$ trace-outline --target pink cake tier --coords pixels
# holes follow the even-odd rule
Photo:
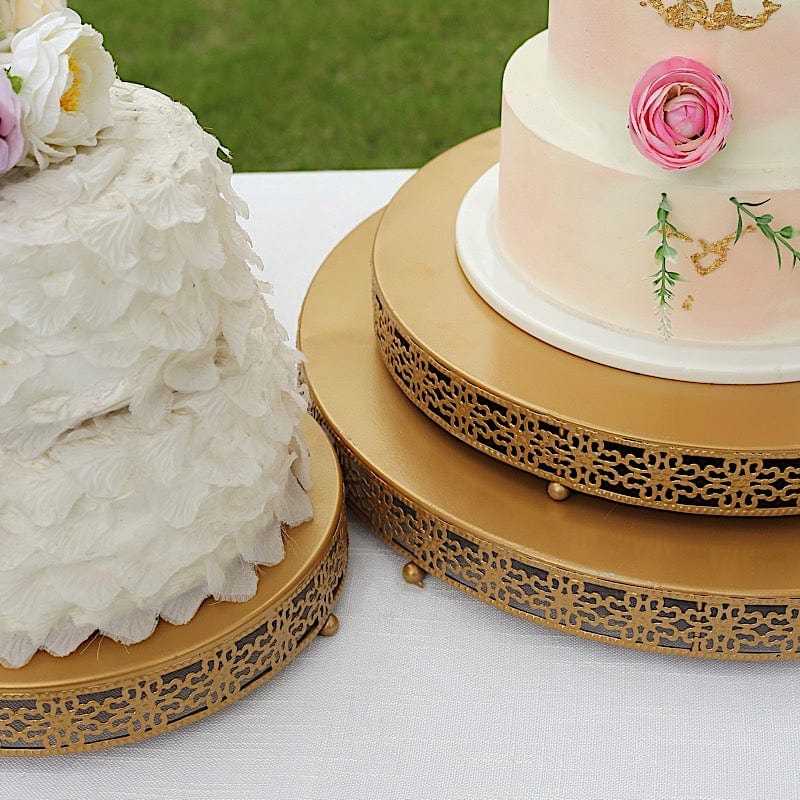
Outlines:
[[[564,315],[606,327],[620,342],[629,336],[666,353],[664,347],[684,348],[690,360],[693,345],[704,349],[706,359],[713,361],[714,349],[741,348],[745,361],[762,346],[776,363],[754,383],[798,378],[781,374],[780,348],[800,346],[800,270],[793,270],[791,252],[783,247],[783,269],[779,269],[775,246],[746,218],[742,240],[733,243],[739,217],[731,197],[747,203],[770,202],[753,213],[773,215],[772,228],[800,227],[800,156],[796,145],[800,121],[800,63],[795,42],[800,34],[800,4],[736,0],[708,5],[665,0],[562,0],[551,5],[550,30],[526,42],[511,58],[504,77],[499,192],[490,215],[499,253],[528,287]],[[697,169],[670,171],[648,160],[635,148],[628,130],[628,110],[635,83],[652,65],[674,56],[695,59],[719,75],[729,89],[734,105],[734,124],[725,148]],[[672,209],[669,219],[687,238],[671,237],[681,278],[671,304],[669,342],[659,328],[652,283],[659,236],[651,233],[663,193]],[[733,368],[717,382],[736,382],[735,358]],[[645,367],[640,371],[676,377],[681,374]],[[552,343],[568,348],[569,334]],[[611,364],[636,370],[624,360]],[[703,380],[702,369],[689,379]]]

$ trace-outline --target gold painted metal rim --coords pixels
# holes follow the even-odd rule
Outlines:
[[[317,407],[311,411],[331,436],[343,469],[349,508],[386,543],[425,572],[481,602],[544,627],[597,642],[655,653],[719,660],[759,661],[792,660],[800,658],[800,598],[732,597],[707,594],[679,594],[652,587],[639,587],[620,581],[599,580],[595,576],[539,562],[514,549],[497,546],[439,516],[377,475],[334,433]],[[390,510],[400,508],[414,521],[412,526]],[[776,621],[782,621],[783,631],[774,627]]]
[[[385,369],[375,344],[370,309],[369,249],[379,221],[376,216],[359,227],[335,250],[318,274],[304,304],[299,335],[314,413],[331,436],[343,467],[348,505],[392,547],[423,570],[475,598],[537,624],[604,643],[664,654],[735,660],[772,660],[800,658],[800,530],[796,518],[736,519],[667,514],[578,495],[561,504],[548,499],[546,482],[489,458],[464,445],[420,414],[397,388]]]
[[[384,365],[407,398],[431,420],[464,443],[500,461],[573,490],[630,505],[701,515],[768,517],[800,515],[800,447],[740,447],[736,439],[777,441],[798,435],[795,410],[800,399],[800,384],[748,387],[710,386],[640,376],[585,361],[535,340],[498,316],[466,283],[455,256],[455,217],[465,192],[497,156],[497,137],[494,131],[462,144],[432,162],[411,179],[387,208],[377,232],[373,253],[373,293],[375,333]],[[701,435],[726,444],[722,446],[699,442]],[[684,418],[669,422],[675,413]]]
[[[348,538],[341,473],[328,439],[311,417],[305,425],[312,457],[314,520],[287,532],[286,559],[275,567],[262,569],[257,596],[245,604],[206,602],[186,626],[173,626],[162,622],[150,639],[128,648],[104,638],[63,659],[39,652],[28,666],[17,670],[0,669],[0,756],[47,756],[100,750],[148,739],[207,717],[234,702],[273,677],[320,634],[340,594],[348,561]]]

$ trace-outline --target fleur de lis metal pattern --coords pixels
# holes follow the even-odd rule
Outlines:
[[[440,427],[477,450],[547,480],[564,484],[577,491],[632,505],[707,515],[746,516],[800,515],[800,451],[707,450],[661,442],[651,442],[589,427],[507,400],[451,370],[402,326],[375,284],[373,293],[375,329],[380,355],[392,378],[409,400]]]
[[[388,545],[433,576],[483,602],[548,628],[614,645],[667,654],[717,659],[750,660],[796,659],[800,653],[800,600],[796,597],[742,597],[637,586],[558,565],[484,539],[433,513],[416,499],[391,486],[355,455],[348,445],[334,433],[317,407],[311,411],[331,436],[341,462],[349,508],[360,516]]]
[[[340,593],[348,558],[346,518],[340,516],[327,555],[305,581],[263,621],[249,623],[233,633],[228,640],[215,643],[206,650],[171,666],[168,670],[92,686],[77,686],[57,691],[46,688],[36,693],[0,696],[0,756],[50,755],[92,751],[146,739],[208,716],[271,678],[309,643],[330,614]]]

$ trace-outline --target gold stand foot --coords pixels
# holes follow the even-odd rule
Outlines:
[[[325,622],[322,627],[319,634],[324,637],[330,637],[334,636],[339,632],[340,624],[338,617],[332,613]]]
[[[571,495],[571,490],[567,487],[556,482],[553,482],[548,485],[547,493],[551,499],[556,502],[565,502]]]
[[[402,569],[402,575],[405,582],[409,584],[424,588],[424,580],[427,573],[414,563],[412,562],[407,562]]]

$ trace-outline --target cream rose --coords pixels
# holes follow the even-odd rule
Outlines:
[[[0,0],[0,24],[2,28],[4,38],[0,41],[0,47],[8,49],[14,34],[25,28],[29,27],[42,17],[50,13],[62,10],[67,7],[67,0]]]
[[[103,37],[89,25],[84,25],[76,12],[66,9],[43,16],[31,26],[19,32],[12,41],[9,68],[10,74],[23,80],[19,96],[23,111],[23,120],[27,143],[26,157],[22,164],[37,164],[41,169],[75,155],[77,147],[96,145],[98,132],[111,123],[110,88],[116,77],[113,61],[103,46]]]

